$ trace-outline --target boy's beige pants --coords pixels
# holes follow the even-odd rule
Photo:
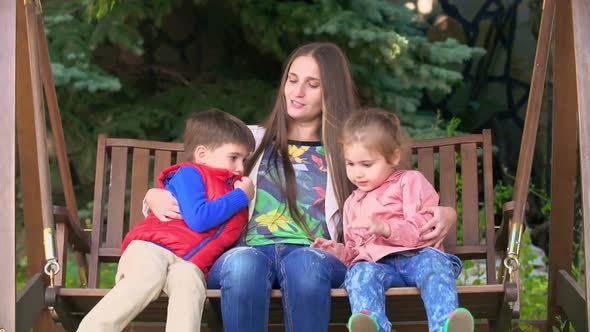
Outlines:
[[[204,276],[201,270],[194,264],[183,260],[168,250],[149,242],[143,241],[132,241],[121,257],[116,276],[116,285],[85,317],[78,328],[79,332],[118,332],[122,330],[151,302],[163,291],[169,296],[166,327],[166,332],[200,331],[200,326],[203,308],[206,296],[206,290]]]

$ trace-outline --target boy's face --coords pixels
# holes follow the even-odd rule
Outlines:
[[[250,153],[249,149],[245,145],[241,144],[227,143],[213,149],[211,149],[205,146],[201,145],[196,148],[194,154],[194,161],[214,168],[226,169],[237,175],[243,175],[244,169],[244,164],[246,159]]]

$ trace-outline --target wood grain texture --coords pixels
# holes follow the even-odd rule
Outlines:
[[[547,65],[548,61],[555,6],[556,0],[545,0],[542,14],[533,70],[525,119],[525,126],[523,130],[513,195],[513,199],[516,203],[513,218],[514,222],[523,223],[525,216],[525,208],[529,190],[530,178],[539,120],[543,94],[545,85]]]
[[[0,1],[0,44],[4,48],[0,53],[0,72],[3,78],[0,82],[0,129],[0,157],[0,180],[4,187],[0,192],[0,251],[5,259],[5,264],[0,275],[0,328],[10,331],[16,331],[16,294],[15,287],[16,283],[15,242],[15,130],[16,90],[16,5],[15,1]]]
[[[590,85],[590,23],[589,19],[590,15],[590,3],[586,0],[573,0],[573,7],[572,5],[574,34],[577,89],[578,101],[578,116],[580,164],[582,200],[584,233],[584,240],[585,266],[590,266],[590,223],[590,93],[589,89]],[[586,286],[585,292],[586,304],[586,323],[590,318],[590,307],[587,302],[590,297],[590,287]],[[590,273],[585,273],[585,285],[590,285]]]
[[[559,326],[554,317],[560,316],[566,319],[565,315],[556,304],[558,270],[571,271],[573,256],[573,240],[574,210],[577,169],[577,96],[576,87],[574,46],[571,4],[571,0],[562,0],[557,3],[555,11],[554,54],[554,100],[552,124],[552,139],[551,188],[550,239],[556,241],[551,243],[549,254],[549,271],[548,318],[553,322],[554,326]]]

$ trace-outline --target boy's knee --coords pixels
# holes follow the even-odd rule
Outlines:
[[[205,289],[204,274],[195,266],[191,263],[186,264],[182,264],[173,266],[170,270],[167,278],[169,284],[178,285],[184,287],[191,288],[196,287],[200,289]]]

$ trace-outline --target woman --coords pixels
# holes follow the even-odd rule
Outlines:
[[[267,331],[271,288],[281,288],[286,331],[328,331],[331,304],[330,289],[341,287],[346,271],[346,266],[334,256],[308,246],[317,238],[341,240],[340,214],[344,201],[355,187],[347,180],[341,148],[338,139],[338,130],[351,113],[359,109],[348,60],[340,48],[331,43],[312,43],[300,47],[291,54],[284,71],[273,109],[263,126],[251,128],[259,144],[245,170],[256,187],[256,194],[249,207],[250,219],[242,240],[218,259],[210,271],[208,283],[209,288],[220,288],[222,293],[222,315],[225,331],[256,332]],[[423,239],[436,246],[441,243],[449,228],[456,220],[456,213],[452,208],[428,207],[435,217],[422,228]],[[178,204],[166,191],[151,189],[146,196],[146,204],[162,220],[178,217]]]

